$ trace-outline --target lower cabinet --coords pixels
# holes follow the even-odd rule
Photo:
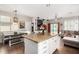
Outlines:
[[[50,38],[49,41],[49,46],[48,44],[49,50],[48,48],[49,54],[53,53],[54,46],[54,42],[53,44],[54,40],[53,39],[55,38]]]
[[[49,49],[48,44],[48,42],[50,41],[46,40],[45,41],[38,43],[38,54],[48,54],[49,51],[47,50]]]
[[[37,43],[32,41],[28,39],[24,39],[24,45],[25,43],[24,47],[25,45],[24,49],[24,53],[27,54],[37,54],[39,52],[37,51],[38,49]]]
[[[60,45],[60,37],[58,36],[56,36],[49,39],[49,43],[48,46],[49,44],[48,49],[49,47],[48,51],[49,49],[49,54],[52,54]]]
[[[44,41],[37,43],[28,39],[25,39],[25,53],[28,54],[51,54],[56,50],[59,45],[60,40],[59,36],[55,36],[55,37],[50,38]]]

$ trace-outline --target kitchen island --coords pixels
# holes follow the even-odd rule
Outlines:
[[[35,34],[25,35],[24,38],[24,45],[25,43],[24,47],[25,45],[25,49],[24,53],[27,54],[52,54],[59,46],[60,41],[60,37],[58,35],[54,35],[46,34],[47,33],[43,34],[39,33],[40,34]]]

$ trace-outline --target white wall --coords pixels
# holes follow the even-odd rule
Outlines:
[[[27,21],[26,19],[25,24],[25,28],[27,31],[31,31],[31,20],[29,20]]]

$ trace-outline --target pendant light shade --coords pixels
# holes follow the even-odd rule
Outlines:
[[[17,11],[18,10],[14,10],[14,15],[13,20],[14,22],[18,22]]]

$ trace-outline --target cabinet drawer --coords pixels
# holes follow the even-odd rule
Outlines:
[[[44,46],[40,46],[39,45],[38,50],[40,50],[48,49],[48,46],[46,45]]]
[[[42,45],[47,44],[47,39],[46,41],[41,42],[37,45]]]
[[[48,40],[44,41],[38,44],[38,51],[44,52],[42,51],[48,50],[48,41],[46,41]]]
[[[42,49],[38,50],[38,53],[41,54],[47,54],[48,53],[48,49],[46,48],[47,49]]]
[[[48,51],[46,49],[45,51],[39,52],[39,54],[48,54]]]

